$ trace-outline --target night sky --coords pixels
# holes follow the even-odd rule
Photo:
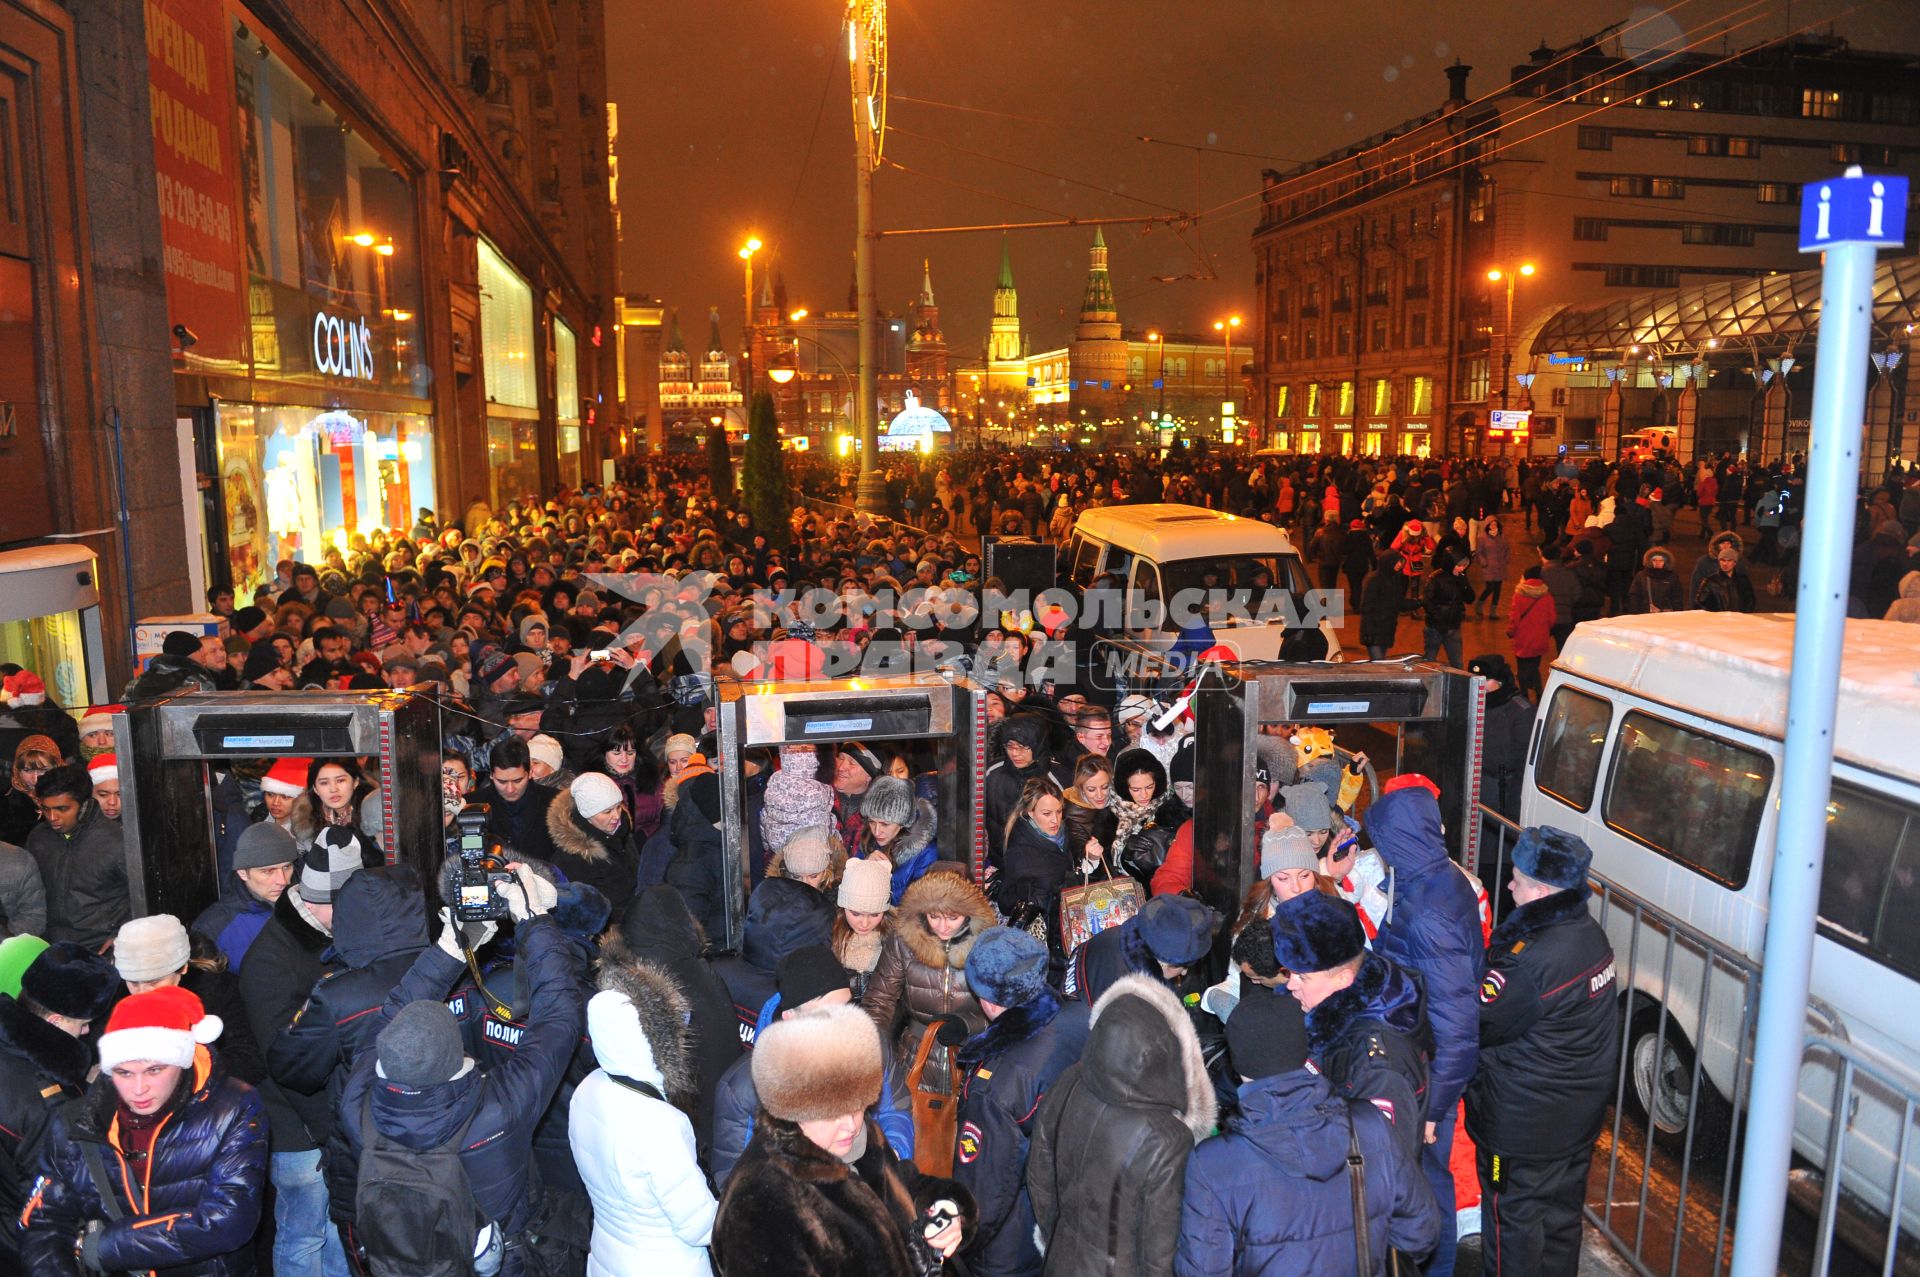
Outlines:
[[[1191,229],[1107,227],[1115,292],[1124,324],[1201,333],[1226,312],[1249,310],[1252,287],[1249,247],[1262,168],[1285,168],[1437,107],[1447,93],[1442,68],[1456,57],[1475,67],[1468,94],[1488,93],[1542,40],[1559,47],[1616,22],[1646,20],[1626,38],[1641,45],[1698,39],[1746,22],[1727,39],[1737,49],[1817,21],[1864,50],[1920,50],[1920,5],[1911,0],[1684,0],[1660,10],[1605,0],[1420,0],[893,0],[890,6],[891,90],[886,156],[914,172],[883,168],[876,178],[876,216],[882,228],[1154,214],[1227,205]],[[853,230],[853,141],[840,0],[711,0],[700,4],[609,0],[609,93],[619,105],[624,289],[678,307],[692,346],[704,337],[706,308],[719,304],[729,347],[739,339],[742,275],[736,249],[753,232],[777,252],[792,306],[839,310],[848,304]],[[922,257],[930,258],[944,332],[956,359],[980,354],[1002,242],[998,232],[882,239],[877,272],[881,307],[901,311],[918,290]],[[1035,351],[1065,341],[1078,310],[1092,231],[1079,227],[1015,232],[1011,242],[1023,318]]]

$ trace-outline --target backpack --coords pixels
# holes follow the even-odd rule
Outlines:
[[[367,1271],[372,1277],[474,1277],[477,1271],[474,1243],[489,1223],[474,1201],[470,1183],[459,1156],[480,1105],[445,1143],[423,1150],[408,1149],[383,1137],[373,1123],[370,1094],[362,1103],[359,1121],[361,1146],[355,1195],[355,1235],[365,1251]]]

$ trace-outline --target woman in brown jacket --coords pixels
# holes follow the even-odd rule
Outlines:
[[[898,1007],[905,1000],[908,1021],[899,1034],[894,1059],[912,1062],[926,1028],[940,1016],[951,1014],[963,1018],[970,1035],[985,1029],[986,1019],[967,983],[964,964],[978,935],[996,924],[996,917],[983,891],[959,873],[940,867],[912,883],[902,899],[862,1003],[886,1037],[892,1035]]]

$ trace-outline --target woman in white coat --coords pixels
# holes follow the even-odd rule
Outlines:
[[[644,963],[602,972],[603,989],[588,1002],[587,1025],[598,1067],[574,1093],[569,1120],[569,1143],[594,1209],[587,1277],[711,1277],[708,1249],[717,1203],[696,1160],[695,1134],[687,1113],[697,1098],[684,999],[670,979]]]

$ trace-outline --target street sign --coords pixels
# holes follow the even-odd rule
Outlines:
[[[1904,243],[1908,188],[1906,176],[1880,175],[1866,176],[1855,166],[1843,177],[1808,184],[1803,190],[1800,222],[1799,251],[1817,252],[1839,243],[1861,243],[1898,246]]]
[[[1488,428],[1489,432],[1524,434],[1528,432],[1531,410],[1490,409]]]

